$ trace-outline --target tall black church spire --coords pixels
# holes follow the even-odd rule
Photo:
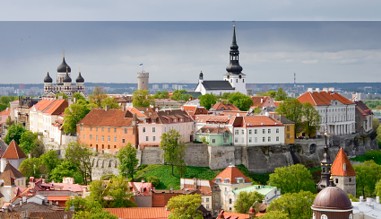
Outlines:
[[[332,184],[330,180],[331,175],[331,171],[332,161],[331,161],[328,149],[327,134],[325,134],[325,145],[324,149],[323,158],[321,161],[321,178],[318,184],[317,185],[317,190],[320,191],[326,187],[331,186],[329,185],[334,186],[332,180]]]
[[[242,68],[239,63],[239,52],[236,37],[236,32],[235,25],[233,25],[233,36],[232,43],[230,47],[230,62],[226,69],[228,73],[239,74],[242,72]]]

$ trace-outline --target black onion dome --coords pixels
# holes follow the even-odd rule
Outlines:
[[[49,74],[49,72],[47,72],[47,74],[45,78],[44,79],[44,83],[52,83],[53,81]]]
[[[84,78],[82,76],[80,71],[79,74],[77,78],[76,77],[76,82],[79,83],[83,83],[84,82]]]
[[[69,73],[66,73],[65,78],[64,77],[63,82],[67,83],[71,83],[72,81],[72,80],[68,74]]]
[[[340,210],[348,210],[353,208],[350,200],[345,192],[341,189],[337,187],[330,186],[325,188],[321,191],[318,194],[315,198],[313,203],[312,208],[317,209],[321,209]]]
[[[70,66],[66,63],[65,58],[66,57],[63,57],[63,61],[62,62],[57,68],[57,72],[65,73],[66,72],[71,72],[71,70]]]

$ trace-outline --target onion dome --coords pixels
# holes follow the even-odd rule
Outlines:
[[[66,72],[71,72],[71,70],[70,66],[66,63],[65,58],[66,57],[63,57],[63,61],[62,62],[57,68],[57,72],[65,73]]]
[[[79,83],[84,83],[84,79],[81,74],[81,72],[79,72],[79,74],[77,78],[76,77],[76,82]]]
[[[49,74],[49,72],[47,72],[47,74],[45,78],[44,79],[44,83],[52,83],[53,81]]]
[[[350,200],[345,192],[341,189],[337,187],[329,186],[320,191],[314,200],[312,207],[313,210],[321,211],[322,210],[337,211],[335,210],[343,211],[347,210],[348,211],[352,210],[352,205]]]
[[[72,80],[68,74],[67,72],[63,80],[64,83],[71,83],[72,81]]]

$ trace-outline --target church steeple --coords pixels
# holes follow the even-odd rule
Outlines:
[[[323,158],[321,161],[321,178],[317,186],[318,191],[320,191],[325,188],[329,186],[330,186],[331,183],[333,187],[333,180],[332,182],[330,181],[331,175],[331,171],[332,161],[331,161],[328,149],[327,137],[328,137],[326,133],[325,136],[325,145],[324,149]]]
[[[232,43],[230,47],[230,51],[229,53],[230,57],[230,61],[228,67],[227,65],[226,69],[228,73],[237,74],[241,74],[242,70],[242,68],[239,63],[239,52],[236,37],[236,32],[235,25],[233,25],[233,36]]]

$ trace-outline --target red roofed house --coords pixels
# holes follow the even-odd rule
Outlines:
[[[153,183],[141,181],[143,182],[128,182],[128,183],[130,190],[133,194],[133,199],[134,199],[137,206],[138,207],[152,207],[152,191],[153,187],[152,184]]]
[[[356,197],[356,175],[355,171],[350,162],[343,148],[340,148],[333,163],[331,167],[331,176],[332,176],[337,187],[341,188],[344,192],[351,194]]]
[[[227,111],[225,110],[230,111],[239,111],[241,110],[234,105],[229,103],[218,102],[214,104],[209,110],[218,114],[218,112]]]
[[[12,140],[7,148],[4,152],[1,158],[0,164],[1,164],[0,170],[3,172],[7,164],[8,163],[9,163],[14,167],[17,169],[18,169],[21,163],[26,157],[25,153],[24,153],[14,140]]]
[[[232,191],[236,189],[244,188],[250,186],[251,186],[251,180],[242,173],[238,168],[233,165],[230,165],[226,168],[215,177],[214,182],[215,183],[220,187],[221,193],[220,191],[221,197],[221,207],[226,211],[233,211],[234,209],[234,204],[233,202],[234,198],[234,194]]]
[[[373,118],[373,114],[372,110],[368,108],[366,104],[365,104],[361,101],[355,101],[356,105],[356,132],[361,133],[368,133],[372,131],[373,129],[373,122],[372,124]]]
[[[171,212],[167,211],[165,207],[140,207],[136,208],[132,207],[133,208],[105,208],[104,210],[108,211],[110,213],[115,216],[119,219],[167,219],[170,213]]]
[[[26,188],[26,178],[14,167],[8,162],[7,162],[3,171],[0,175],[0,180],[1,184],[0,189],[1,194],[3,194],[3,200],[4,202],[8,202],[13,198],[16,196],[17,187],[21,187]]]
[[[271,112],[275,110],[276,106],[274,99],[268,96],[252,96],[251,98],[253,102],[251,109],[255,109],[257,108],[261,110],[261,112],[263,111],[267,112]]]
[[[286,136],[285,135],[285,128],[283,124],[279,121],[271,117],[267,116],[244,116],[241,123],[235,123],[233,135],[234,133],[234,145],[243,146],[248,146],[271,145],[275,145],[284,144]]]
[[[102,109],[92,109],[77,125],[77,134],[79,143],[88,145],[92,149],[97,152],[116,153],[121,148],[129,143],[132,145],[137,146],[138,141],[137,138],[137,120],[135,116],[127,110],[127,112],[117,109],[104,110]]]
[[[54,132],[56,128],[55,123],[64,112],[64,110],[68,107],[68,103],[65,99],[60,99],[54,100],[48,99],[41,100],[30,108],[30,114],[29,121],[30,125],[29,130],[33,132],[42,133],[44,137],[49,138],[54,138]]]
[[[322,91],[318,90],[314,91],[310,89],[297,98],[301,103],[310,103],[318,112],[320,116],[320,129],[317,134],[323,135],[326,132],[332,135],[340,135],[351,134],[355,132],[355,103],[336,92],[332,90],[324,90]]]

